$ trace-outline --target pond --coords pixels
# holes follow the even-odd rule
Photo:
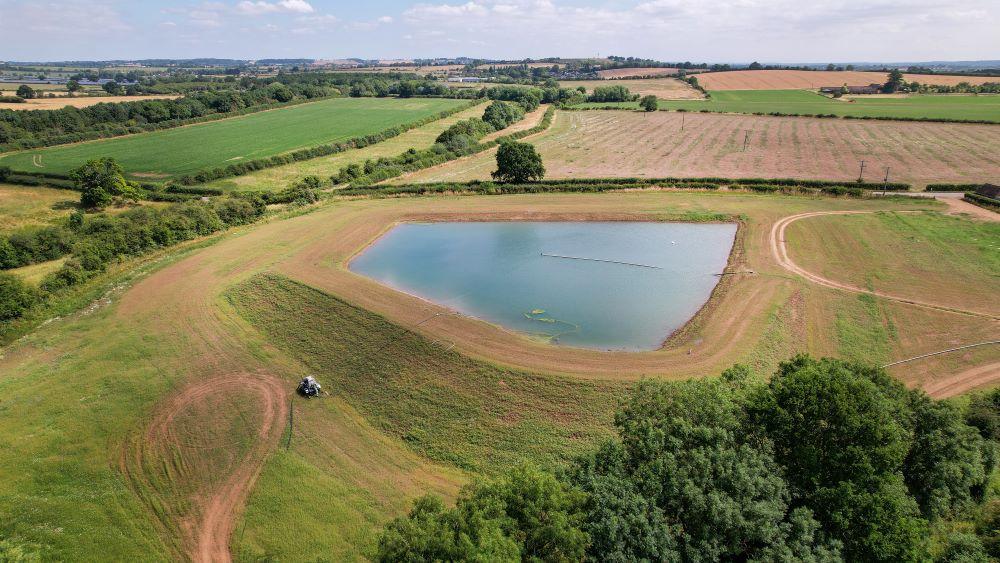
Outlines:
[[[350,262],[350,270],[402,291],[470,316],[555,344],[604,350],[653,350],[697,313],[709,298],[727,264],[737,225],[645,222],[452,222],[448,223],[407,223],[396,226]]]

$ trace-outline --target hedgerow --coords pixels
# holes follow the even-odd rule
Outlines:
[[[983,183],[938,183],[936,184],[928,184],[925,188],[926,191],[939,192],[947,192],[951,191],[960,192],[972,191],[981,187]]]
[[[766,193],[806,194],[836,196],[863,197],[866,191],[856,185],[846,185],[842,183],[780,179],[773,181],[754,179],[696,178],[653,179],[643,178],[615,178],[611,179],[582,179],[548,180],[519,184],[508,184],[486,181],[425,183],[420,184],[352,186],[339,191],[339,195],[384,197],[403,195],[421,195],[447,193],[487,194],[491,195],[562,192],[591,193],[624,190],[653,189],[717,190],[724,186],[731,190],[743,190]]]
[[[485,143],[481,143],[465,135],[466,144],[449,141],[463,137],[457,135],[446,139],[447,144],[439,142],[429,149],[419,150],[411,149],[393,158],[381,158],[377,160],[368,161],[363,168],[359,165],[353,165],[343,168],[338,174],[330,177],[334,184],[349,183],[351,188],[360,188],[373,185],[386,180],[453,160],[464,156],[481,152],[498,145],[502,142],[519,139],[546,130],[551,124],[554,113],[554,107],[550,106],[546,111],[540,123],[533,128],[509,134]]]
[[[963,199],[968,202],[994,211],[1000,212],[1000,200],[981,195],[974,193],[966,193]]]

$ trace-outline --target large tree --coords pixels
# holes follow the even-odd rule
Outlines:
[[[139,196],[138,186],[124,178],[124,171],[120,164],[114,159],[109,157],[91,160],[82,166],[70,172],[70,178],[81,193],[81,203],[84,207],[91,208],[104,207],[117,199],[137,201]]]
[[[16,95],[24,99],[31,99],[35,98],[37,94],[34,89],[29,86],[25,84],[21,84],[16,91]]]
[[[509,141],[501,144],[496,154],[497,170],[491,174],[495,180],[506,183],[522,183],[535,180],[540,180],[544,177],[545,169],[540,156],[532,144]]]

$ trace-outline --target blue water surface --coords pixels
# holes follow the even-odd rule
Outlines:
[[[707,301],[727,263],[736,232],[736,224],[709,224],[628,222],[457,222],[453,223],[409,223],[396,226],[351,262],[350,269],[384,284],[471,316],[561,345],[607,350],[649,350],[658,348],[671,333],[685,324]],[[548,256],[544,254],[590,259],[584,260]],[[595,260],[623,262],[637,265],[601,262]]]

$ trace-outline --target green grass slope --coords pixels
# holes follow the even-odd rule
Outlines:
[[[310,401],[296,400],[291,447],[270,457],[253,492],[234,541],[234,552],[241,560],[331,558],[342,561],[371,553],[381,524],[407,509],[412,498],[428,490],[453,495],[465,474],[494,473],[525,460],[554,465],[583,451],[610,434],[612,415],[624,385],[530,374],[474,360],[434,343],[375,314],[353,306],[333,296],[277,275],[263,274],[233,288],[227,294],[229,305],[283,355],[295,359],[318,378],[332,396]],[[295,535],[275,522],[297,522]],[[310,538],[304,546],[296,534]]]
[[[709,111],[730,113],[779,112],[789,114],[831,114],[839,116],[899,118],[908,119],[944,119],[1000,122],[1000,95],[969,96],[965,95],[914,95],[896,98],[880,97],[857,97],[852,100],[837,100],[804,90],[734,90],[730,91],[712,91],[710,100],[703,101],[660,100],[659,107],[665,110]],[[638,102],[619,103],[585,103],[575,107],[617,107],[638,109]]]
[[[133,178],[148,180],[161,180],[207,168],[276,155],[304,148],[341,141],[413,122],[468,102],[448,99],[336,98],[196,125],[117,138],[0,155],[0,166],[8,166],[15,170],[64,174],[90,159],[107,156],[116,158]]]

